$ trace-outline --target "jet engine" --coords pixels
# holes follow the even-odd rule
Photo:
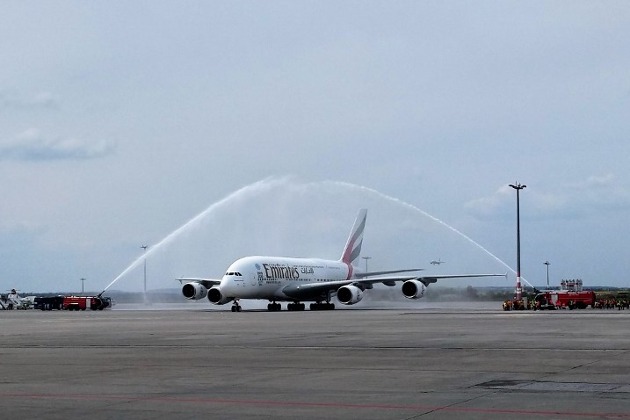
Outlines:
[[[417,299],[422,298],[426,290],[426,286],[421,282],[417,280],[408,280],[403,283],[402,288],[402,292],[405,297],[409,299]]]
[[[363,297],[363,292],[360,288],[353,285],[341,286],[337,291],[337,298],[342,304],[349,305],[355,304],[360,301]]]
[[[199,283],[195,282],[187,283],[182,287],[182,292],[185,298],[191,300],[197,300],[205,298],[207,296],[208,290],[206,287]]]
[[[231,301],[233,299],[225,297],[218,286],[212,286],[208,291],[207,295],[210,302],[216,305],[222,305]]]

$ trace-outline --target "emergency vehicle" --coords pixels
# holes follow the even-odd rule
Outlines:
[[[62,309],[67,310],[84,310],[88,309],[95,310],[102,310],[109,306],[110,302],[109,299],[97,297],[89,296],[66,296],[63,298]]]
[[[582,280],[576,279],[574,280],[562,280],[561,285],[561,290],[549,290],[541,292],[535,296],[535,301],[536,309],[583,309],[589,306],[595,308],[596,298],[596,294],[592,291],[582,289]]]
[[[63,308],[64,296],[58,296],[36,297],[34,303],[34,308],[42,310],[52,310],[54,309],[59,310]]]

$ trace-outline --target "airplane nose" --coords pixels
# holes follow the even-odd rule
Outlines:
[[[220,284],[220,288],[225,295],[228,296],[233,296],[233,295],[235,291],[235,285],[232,279],[224,277],[221,282]]]

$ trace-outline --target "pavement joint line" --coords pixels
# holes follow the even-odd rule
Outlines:
[[[630,413],[595,412],[578,412],[555,410],[543,410],[461,407],[457,407],[458,404],[469,402],[475,399],[456,402],[445,406],[412,404],[408,405],[371,403],[363,404],[339,402],[282,401],[266,400],[233,399],[213,398],[177,398],[166,396],[155,397],[147,396],[139,397],[115,395],[75,394],[56,394],[0,393],[1,397],[7,398],[72,400],[83,401],[118,401],[127,403],[140,402],[161,402],[170,404],[177,403],[212,405],[216,404],[225,405],[237,405],[289,407],[314,408],[361,409],[390,411],[394,410],[411,411],[423,411],[423,415],[436,411],[498,415],[512,414],[516,415],[549,416],[565,417],[569,418],[600,417],[618,419],[630,419]]]

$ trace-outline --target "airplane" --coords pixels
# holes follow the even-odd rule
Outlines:
[[[438,279],[476,277],[506,277],[508,274],[476,274],[432,275],[422,276],[414,274],[390,276],[394,274],[422,271],[418,268],[365,272],[360,269],[360,256],[367,213],[367,209],[360,209],[339,260],[330,260],[315,258],[301,258],[269,256],[249,256],[238,259],[230,265],[221,279],[183,277],[177,279],[182,285],[182,295],[189,300],[197,300],[207,298],[212,304],[222,305],[233,301],[232,312],[241,312],[240,299],[268,300],[267,311],[281,311],[281,302],[288,302],[287,311],[304,311],[305,307],[304,301],[311,301],[310,310],[332,310],[336,306],[330,301],[335,295],[340,304],[351,305],[361,302],[365,290],[372,289],[374,284],[381,283],[387,286],[393,286],[402,281],[402,294],[409,299],[418,299],[423,297],[429,284],[435,283]]]
[[[439,260],[434,260],[430,261],[430,264],[435,265],[439,265],[445,263],[445,261],[441,261],[441,259],[437,259]]]

